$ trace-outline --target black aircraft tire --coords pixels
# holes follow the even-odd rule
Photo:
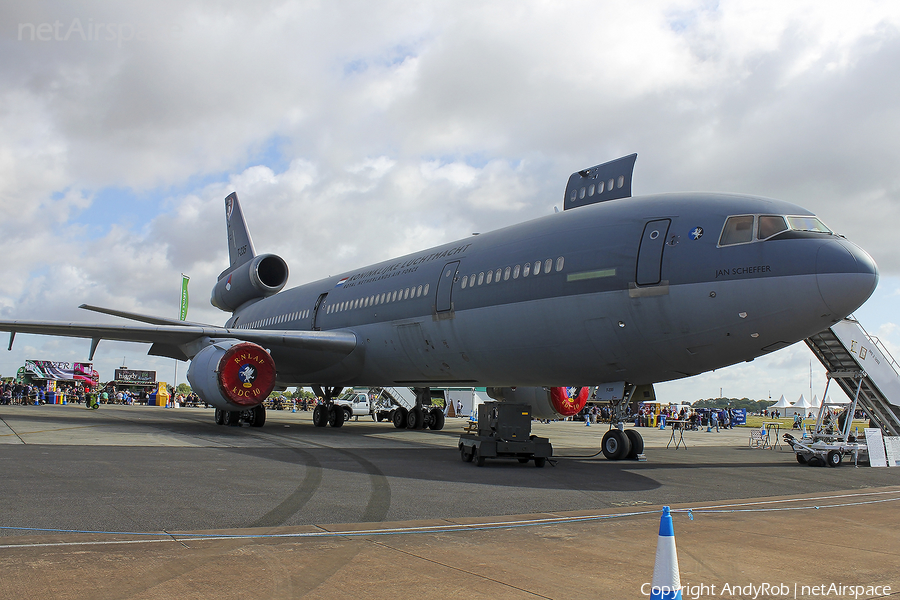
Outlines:
[[[422,409],[417,407],[410,410],[407,416],[407,429],[422,429],[424,425],[424,414]]]
[[[223,425],[225,419],[224,410],[216,407],[214,415],[215,423],[218,425]]]
[[[325,427],[328,423],[328,411],[324,405],[319,404],[315,408],[313,412],[313,423],[315,427]]]
[[[260,405],[251,409],[251,420],[250,425],[254,427],[261,427],[265,424],[266,418],[266,408],[262,405]]]
[[[229,426],[240,426],[240,417],[241,413],[238,411],[224,411],[224,425]]]
[[[435,431],[439,431],[442,430],[445,424],[445,417],[443,411],[439,408],[435,408],[430,411],[432,419],[431,420],[430,428]]]
[[[630,442],[627,436],[624,432],[617,429],[611,429],[602,437],[602,452],[607,459],[612,460],[619,460],[626,457],[630,451]]]
[[[625,458],[632,459],[636,459],[638,455],[643,453],[644,449],[644,445],[643,438],[637,430],[633,429],[626,429],[625,433],[630,443],[630,450]]]
[[[345,421],[345,411],[341,407],[331,406],[328,411],[328,424],[333,428],[338,428],[342,427]]]
[[[394,425],[396,429],[402,429],[406,428],[407,422],[407,410],[403,407],[397,407],[392,413],[391,418]]]

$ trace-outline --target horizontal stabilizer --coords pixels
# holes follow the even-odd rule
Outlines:
[[[609,162],[573,173],[569,178],[564,197],[564,210],[570,209],[610,200],[630,197],[632,193],[632,174],[637,155],[636,153]]]

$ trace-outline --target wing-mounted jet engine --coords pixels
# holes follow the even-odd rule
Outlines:
[[[274,361],[268,352],[257,344],[235,340],[222,340],[205,347],[195,355],[186,374],[193,389],[200,397],[214,406],[216,423],[222,425],[237,425],[242,418],[252,426],[261,427],[265,422],[265,409],[262,404],[275,387],[276,370]]]

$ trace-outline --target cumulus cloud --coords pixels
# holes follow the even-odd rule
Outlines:
[[[250,4],[229,2],[21,3],[1,7],[3,60],[0,64],[0,228],[9,267],[0,285],[0,312],[6,318],[86,318],[74,307],[82,301],[159,314],[175,314],[182,271],[191,276],[191,319],[222,323],[225,315],[208,306],[208,292],[225,263],[223,197],[236,190],[243,201],[258,252],[277,252],[290,263],[292,285],[548,213],[561,204],[566,179],[573,171],[636,151],[635,193],[696,189],[757,193],[801,203],[872,253],[886,277],[900,275],[893,225],[900,217],[899,82],[891,74],[900,57],[900,6],[878,2],[843,3],[678,0],[545,3],[504,1],[300,3],[273,1]],[[709,386],[728,388],[723,377],[747,386],[802,369],[803,347],[709,376]],[[68,342],[31,339],[29,352],[62,352]],[[0,364],[5,375],[25,349]]]

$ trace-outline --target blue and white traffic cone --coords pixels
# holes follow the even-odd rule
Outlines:
[[[670,512],[670,507],[664,505],[660,523],[659,534],[652,583],[651,600],[682,600],[682,594],[675,542],[673,522]]]

